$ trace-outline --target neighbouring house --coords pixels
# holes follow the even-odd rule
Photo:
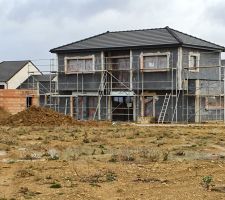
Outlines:
[[[19,87],[32,73],[38,74],[42,74],[41,73],[37,67],[30,61],[28,60],[24,60],[26,61],[4,61],[0,63],[0,89],[15,89]]]
[[[49,51],[58,55],[58,99],[52,98],[65,113],[69,113],[76,118],[81,120],[90,119],[122,121],[137,121],[155,119],[158,123],[169,122],[200,122],[214,120],[224,120],[224,95],[223,80],[221,77],[221,54],[225,49],[224,47],[184,33],[168,27],[162,28],[129,31],[107,32],[85,39],[55,48]]]
[[[37,90],[35,89],[30,88],[22,89],[18,89],[24,81],[28,79],[33,73],[41,75],[42,74],[39,70],[32,62],[27,60],[28,61],[4,61],[0,63],[0,107],[1,107],[6,110],[12,114],[14,114],[23,110],[31,106],[32,105],[39,105],[39,95]]]

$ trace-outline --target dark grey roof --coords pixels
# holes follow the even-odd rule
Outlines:
[[[26,60],[24,61],[4,61],[0,63],[0,82],[7,82],[9,80],[19,71],[29,62],[31,61]]]
[[[41,82],[47,82],[54,79],[56,76],[55,74],[49,75],[51,74],[43,74],[41,75],[32,75],[32,76],[36,81]]]
[[[97,49],[121,48],[132,47],[143,47],[154,46],[177,45],[186,45],[195,47],[195,46],[207,48],[212,49],[225,50],[225,48],[222,46],[203,40],[192,36],[167,27],[163,28],[139,30],[128,31],[108,32],[101,34],[72,43],[55,48],[50,50],[50,52],[54,53],[68,51],[96,50]]]

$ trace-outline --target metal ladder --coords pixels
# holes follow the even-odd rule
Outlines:
[[[101,100],[104,94],[104,92],[107,82],[107,73],[105,70],[104,73],[101,78],[101,82],[98,90],[99,98],[98,104],[95,111],[93,118],[94,121],[97,114],[98,110],[99,109]]]
[[[174,117],[177,111],[178,103],[180,95],[181,90],[179,90],[177,95],[176,102],[174,110],[172,117],[172,119],[171,123],[173,123],[174,119]]]
[[[166,93],[163,104],[160,114],[158,119],[158,123],[164,123],[164,121],[167,110],[171,95],[171,93],[169,94]]]

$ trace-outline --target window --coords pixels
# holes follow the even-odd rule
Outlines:
[[[205,100],[205,106],[206,110],[213,110],[220,109],[224,109],[224,97],[216,96],[212,96],[214,97],[206,97]]]
[[[27,98],[26,96],[26,107],[28,108],[32,106],[32,97],[28,96]]]
[[[4,85],[0,85],[0,89],[5,89],[5,86]]]
[[[200,58],[199,54],[195,53],[190,53],[189,58],[189,70],[192,71],[199,71],[199,58]]]
[[[169,53],[153,53],[151,54],[143,54],[142,57],[141,69],[147,70],[151,70],[155,71],[160,70],[167,70],[169,67]]]
[[[65,71],[67,74],[80,73],[87,73],[94,72],[94,56],[89,56],[87,57],[81,57],[65,58]]]

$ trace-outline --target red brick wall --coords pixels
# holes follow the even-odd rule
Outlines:
[[[32,98],[32,105],[36,105],[37,107],[39,104],[39,99],[37,93],[37,91],[31,90],[22,90],[10,89],[6,90],[2,89],[4,90],[0,90],[0,107],[1,107],[5,110],[11,113],[11,114],[15,114],[25,109],[26,109],[26,98],[27,96],[31,96]]]

